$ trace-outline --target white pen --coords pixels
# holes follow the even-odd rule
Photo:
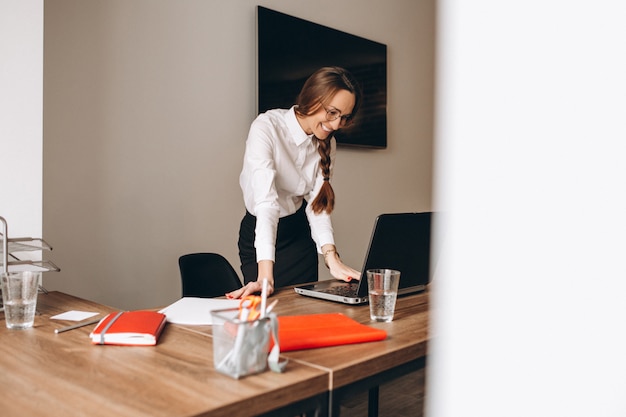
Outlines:
[[[268,288],[268,282],[267,278],[263,278],[262,284],[261,303],[261,307],[260,316],[261,318],[265,317],[266,313],[267,304]]]
[[[89,325],[97,323],[101,320],[101,318],[97,318],[85,322],[81,322],[76,324],[61,328],[57,329],[54,331],[56,334],[71,330]]]

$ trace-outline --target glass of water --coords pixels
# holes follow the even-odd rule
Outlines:
[[[400,277],[400,271],[389,269],[372,269],[366,271],[368,283],[368,287],[370,315],[372,321],[383,322],[392,322],[394,314]]]
[[[12,329],[26,329],[33,326],[36,306],[39,282],[40,282],[41,272],[24,271],[1,273],[0,276],[4,314],[7,328]]]

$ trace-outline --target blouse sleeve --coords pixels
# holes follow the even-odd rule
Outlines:
[[[257,119],[251,126],[246,144],[243,167],[240,179],[240,184],[243,192],[244,200],[247,210],[257,217],[255,244],[257,255],[257,260],[275,260],[275,247],[277,228],[280,211],[275,183],[276,170],[273,155],[273,138],[268,132],[267,123]]]

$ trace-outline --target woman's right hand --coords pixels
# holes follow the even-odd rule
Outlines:
[[[262,291],[262,285],[263,279],[268,279],[268,296],[274,292],[274,283],[273,272],[274,262],[270,260],[262,260],[258,262],[258,276],[257,281],[253,281],[249,282],[241,288],[232,292],[225,294],[228,299],[239,299],[256,293],[260,294]]]
[[[262,281],[260,280],[249,282],[241,288],[226,294],[225,294],[228,299],[238,299],[243,298],[249,295],[258,294],[262,293]],[[273,282],[268,279],[268,296],[274,292]]]

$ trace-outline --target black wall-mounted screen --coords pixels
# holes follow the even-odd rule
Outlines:
[[[325,66],[338,66],[346,68],[355,76],[361,85],[364,95],[363,103],[352,126],[340,130],[335,135],[338,145],[354,146],[374,148],[386,148],[387,140],[386,103],[387,103],[386,74],[387,49],[386,45],[262,7],[258,5],[257,16],[258,42],[258,113],[275,108],[289,108],[294,104],[295,99],[306,79],[316,70]]]

